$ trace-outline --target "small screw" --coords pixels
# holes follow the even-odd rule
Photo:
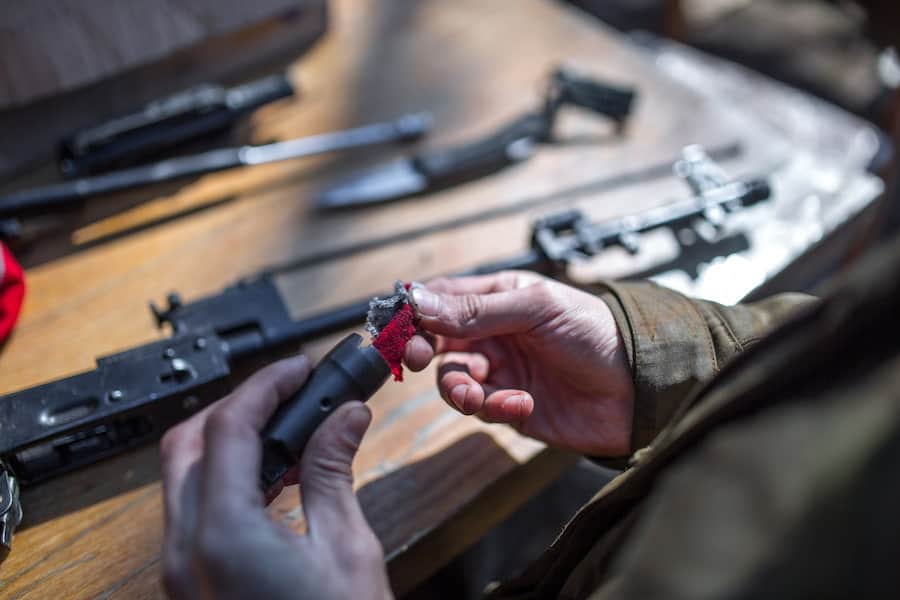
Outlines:
[[[175,358],[176,354],[175,350],[174,349],[170,347],[171,348],[166,348],[163,353],[163,358],[167,359],[171,359]]]
[[[113,390],[108,393],[108,400],[111,402],[118,402],[124,399],[125,395],[121,390]]]
[[[202,337],[200,337],[195,340],[194,344],[194,348],[197,350],[202,350],[206,348],[207,344],[207,340]]]

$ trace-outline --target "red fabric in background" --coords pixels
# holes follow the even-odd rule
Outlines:
[[[402,360],[404,356],[406,344],[416,332],[415,322],[416,318],[415,312],[411,305],[405,303],[401,309],[381,331],[372,343],[389,365],[395,381],[403,381]]]
[[[0,250],[2,250],[2,257],[3,269],[0,281],[0,342],[5,341],[9,336],[19,315],[25,292],[25,286],[23,270],[6,247],[0,242]]]

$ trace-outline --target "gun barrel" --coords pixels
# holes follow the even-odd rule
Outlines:
[[[0,197],[0,218],[28,216],[54,210],[91,197],[192,176],[215,172],[240,166],[249,166],[300,158],[354,148],[413,140],[427,133],[432,125],[429,115],[418,113],[403,116],[390,122],[373,124],[346,130],[326,133],[264,145],[217,149],[192,155],[174,158],[151,164],[113,171],[100,175],[18,191]]]

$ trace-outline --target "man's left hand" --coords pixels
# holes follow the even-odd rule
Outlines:
[[[165,538],[162,557],[165,589],[172,599],[203,598],[331,599],[362,598],[382,600],[391,597],[381,546],[367,523],[352,488],[351,463],[372,417],[367,407],[357,401],[340,407],[319,427],[307,445],[299,469],[285,477],[285,484],[300,482],[309,534],[299,535],[271,518],[265,510],[266,500],[258,484],[262,453],[259,433],[279,404],[297,391],[310,373],[309,360],[299,357],[278,362],[257,373],[231,394],[166,433],[161,443],[165,514]]]

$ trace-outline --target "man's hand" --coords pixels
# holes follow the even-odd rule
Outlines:
[[[172,599],[205,598],[328,599],[363,598],[380,600],[391,597],[380,544],[365,520],[352,487],[351,462],[372,416],[367,407],[357,402],[342,405],[319,427],[306,447],[299,470],[286,476],[284,484],[300,482],[309,534],[300,536],[270,518],[265,510],[265,499],[258,483],[262,454],[259,433],[278,405],[298,390],[310,372],[309,362],[301,357],[276,363],[254,375],[234,392],[168,432],[161,443],[165,509],[165,538],[163,550],[164,586]]]
[[[407,344],[405,360],[411,370],[423,370],[437,354],[443,354],[438,373],[438,384],[442,397],[455,409],[490,422],[510,423],[526,435],[589,455],[615,457],[629,455],[634,393],[631,375],[620,334],[609,307],[597,297],[531,273],[505,272],[494,275],[437,280],[413,291],[423,329],[433,336],[429,341],[418,335]]]

